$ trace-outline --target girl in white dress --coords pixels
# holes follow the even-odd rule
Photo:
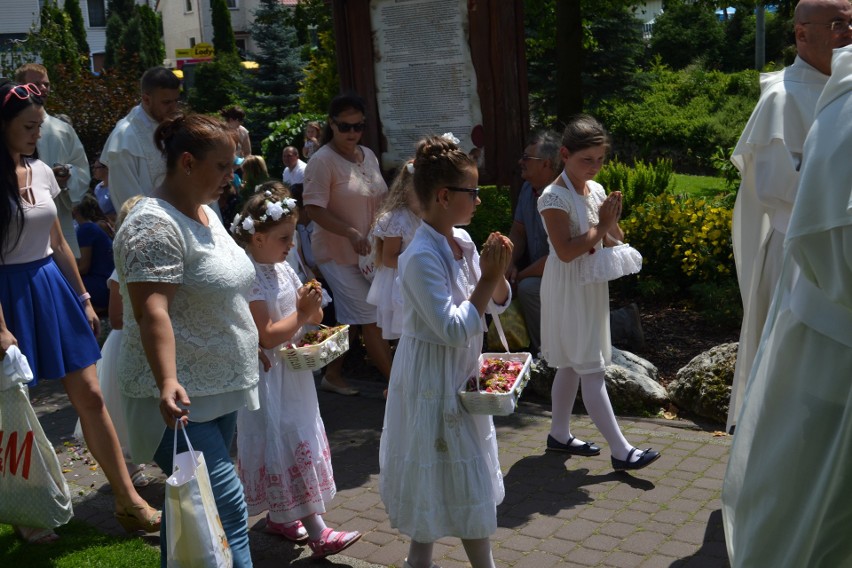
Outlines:
[[[360,532],[337,532],[325,526],[322,516],[336,492],[328,443],[319,409],[312,371],[293,371],[274,353],[283,343],[298,340],[304,333],[306,324],[318,324],[322,319],[322,293],[309,286],[304,286],[285,259],[293,246],[293,237],[296,227],[296,202],[283,187],[278,190],[255,194],[246,203],[241,214],[234,218],[231,230],[238,242],[242,243],[255,267],[256,277],[249,295],[249,307],[259,332],[260,343],[268,362],[260,370],[259,394],[262,406],[257,411],[240,410],[237,421],[238,473],[242,482],[250,516],[268,510],[266,530],[298,543],[307,542],[313,551],[313,558],[321,558],[342,551],[360,538]]]
[[[509,285],[503,276],[511,260],[512,244],[506,237],[492,232],[484,246],[480,256],[466,231],[454,227],[469,224],[478,204],[478,173],[475,162],[457,146],[451,135],[420,140],[414,162],[414,185],[422,210],[423,224],[418,228],[412,243],[399,258],[399,274],[403,299],[403,330],[393,363],[380,450],[380,491],[392,526],[412,538],[405,568],[431,568],[433,541],[446,536],[460,537],[474,568],[490,568],[494,566],[489,537],[496,529],[496,506],[503,500],[504,490],[492,417],[467,413],[458,400],[457,392],[469,377],[476,375],[485,327],[483,316],[490,301],[501,312],[510,301]]]
[[[379,211],[371,232],[372,245],[375,249],[376,271],[366,302],[377,306],[377,325],[382,331],[383,339],[394,340],[401,336],[402,326],[402,301],[397,277],[399,256],[408,246],[414,237],[416,229],[420,226],[419,207],[413,185],[413,160],[402,167],[392,184],[387,197]]]
[[[547,441],[547,450],[587,456],[599,455],[600,447],[576,438],[570,433],[570,417],[580,382],[583,386],[583,402],[590,416],[610,445],[612,466],[616,470],[640,470],[661,456],[650,448],[641,452],[629,444],[618,427],[605,386],[605,368],[611,361],[608,283],[581,284],[579,276],[583,257],[623,239],[623,233],[618,224],[622,208],[622,194],[614,191],[608,197],[601,186],[592,180],[601,168],[609,145],[608,135],[602,125],[591,116],[579,115],[570,120],[564,131],[560,155],[565,167],[560,176],[542,192],[537,204],[548,236],[551,251],[544,270],[541,289],[542,309],[542,353],[549,365],[558,368],[552,388],[552,425]]]
[[[102,358],[97,364],[97,375],[104,401],[112,420],[125,460],[125,464],[134,486],[144,487],[150,484],[151,480],[144,472],[145,464],[134,464],[129,458],[129,440],[126,421],[118,384],[118,366],[123,325],[123,308],[117,272],[114,269],[107,282],[110,294],[108,313],[111,329],[101,349]],[[122,207],[116,220],[115,228],[116,232],[126,216],[142,196],[138,195],[127,200]],[[78,418],[74,434],[76,439],[83,441],[82,429]]]

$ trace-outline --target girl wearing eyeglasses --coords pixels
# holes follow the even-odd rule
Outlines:
[[[387,191],[375,153],[359,143],[366,124],[364,100],[356,95],[340,95],[332,101],[321,147],[312,156],[305,169],[303,201],[309,216],[317,224],[312,236],[312,249],[320,270],[332,290],[336,316],[340,323],[360,325],[363,339],[370,359],[386,379],[390,376],[391,358],[390,348],[378,327],[375,307],[366,301],[370,285],[359,269],[359,257],[370,254],[369,230]],[[327,366],[319,388],[344,395],[355,395],[359,391],[347,385],[342,374],[343,357]]]
[[[129,531],[154,531],[160,528],[160,512],[154,509],[136,492],[126,469],[117,437],[99,387],[95,365],[101,354],[95,337],[100,332],[100,324],[77,268],[76,262],[62,234],[53,200],[60,191],[51,167],[37,159],[36,145],[44,115],[42,94],[34,84],[22,85],[0,82],[0,171],[5,172],[0,178],[0,360],[11,345],[17,345],[28,361],[34,376],[31,386],[44,379],[60,379],[72,404],[78,412],[88,448],[103,469],[115,495],[116,519]],[[30,542],[50,542],[58,537],[51,530],[17,527],[18,535]]]
[[[486,306],[493,301],[500,313],[509,305],[510,289],[504,275],[512,257],[512,241],[496,232],[489,235],[480,255],[467,232],[457,226],[468,225],[480,201],[478,197],[478,171],[474,160],[458,147],[449,134],[444,137],[431,136],[419,142],[414,163],[414,186],[423,220],[409,246],[397,259],[403,306],[403,326],[394,361],[380,446],[380,492],[393,527],[412,538],[405,568],[431,568],[434,541],[447,536],[460,537],[473,568],[493,568],[490,536],[496,529],[496,507],[505,496],[492,417],[470,414],[461,407],[456,393],[469,377],[476,375],[482,346]]]

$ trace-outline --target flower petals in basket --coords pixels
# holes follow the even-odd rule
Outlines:
[[[532,357],[530,353],[519,352],[517,353],[483,353],[479,358],[479,369],[477,377],[471,377],[459,391],[458,395],[463,405],[470,414],[508,415],[514,412],[519,398],[530,377],[530,368]]]
[[[318,330],[306,333],[298,346],[292,344],[283,346],[278,350],[278,354],[292,370],[314,370],[322,368],[348,351],[349,343],[348,324],[335,327],[331,328],[323,326]]]

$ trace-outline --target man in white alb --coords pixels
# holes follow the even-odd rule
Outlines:
[[[126,200],[138,194],[149,195],[164,179],[166,168],[165,158],[155,146],[153,136],[158,125],[176,112],[180,95],[180,81],[171,70],[161,67],[153,67],[144,73],[141,80],[141,102],[117,123],[107,140],[100,156],[100,161],[109,168],[110,197],[117,212]]]
[[[744,312],[728,416],[727,431],[732,431],[741,408],[747,382],[773,295],[780,276],[783,243],[797,190],[804,141],[813,121],[817,100],[831,72],[832,50],[852,43],[852,31],[848,25],[852,16],[852,6],[848,0],[801,0],[794,11],[795,36],[798,55],[793,65],[781,71],[761,75],[761,96],[744,130],[731,158],[743,177],[733,214],[733,246]]]

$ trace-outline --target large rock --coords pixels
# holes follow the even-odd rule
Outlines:
[[[612,364],[606,368],[607,389],[613,406],[617,413],[639,413],[643,411],[656,412],[668,402],[668,395],[665,389],[657,380],[657,368],[651,363],[632,353],[613,348],[612,353]],[[539,360],[533,364],[530,383],[527,387],[540,397],[550,400],[550,393],[556,369],[549,368],[544,360]],[[580,399],[582,395],[582,388],[579,394]]]
[[[642,350],[645,346],[645,341],[640,319],[638,307],[634,302],[628,305],[610,312],[610,329],[612,345],[628,351]]]
[[[738,343],[727,343],[715,347],[695,357],[677,373],[675,380],[668,385],[669,396],[678,407],[703,417],[722,423],[726,422],[737,353]]]

